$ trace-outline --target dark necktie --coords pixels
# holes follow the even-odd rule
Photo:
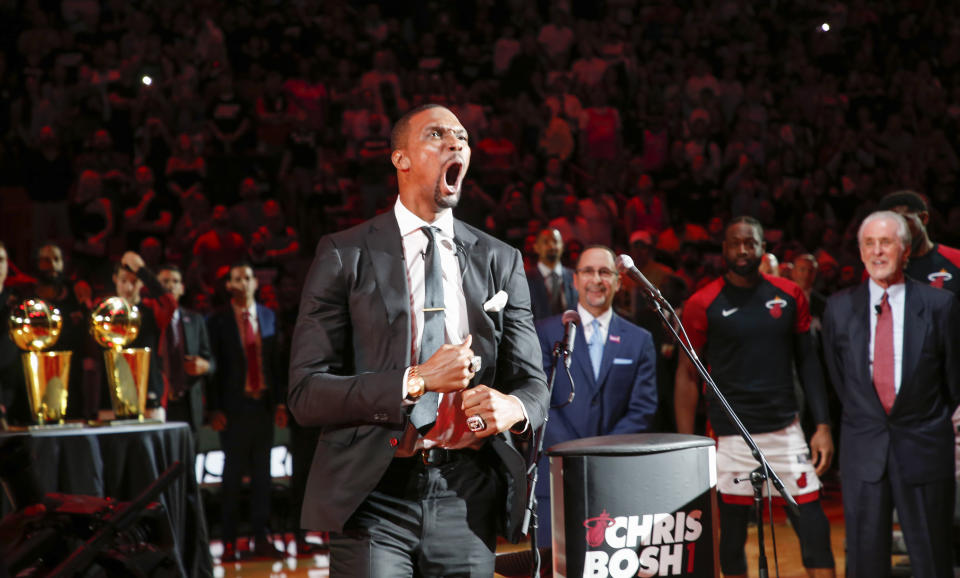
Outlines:
[[[168,398],[174,400],[179,399],[186,388],[187,379],[184,367],[184,360],[183,337],[181,331],[181,322],[177,314],[166,329],[164,348],[164,367],[168,385]]]
[[[564,309],[564,299],[561,279],[560,275],[554,271],[549,274],[549,288],[550,313],[553,315],[557,315],[563,313]]]
[[[258,398],[264,389],[261,372],[260,358],[257,346],[257,334],[253,327],[249,311],[243,311],[243,318],[244,323],[243,332],[243,343],[246,360],[247,370],[247,387],[245,393],[251,397]]]
[[[445,318],[441,263],[435,235],[438,230],[433,227],[423,227],[422,230],[427,237],[427,243],[424,255],[424,280],[423,329],[420,346],[419,363],[427,361],[445,342]],[[423,434],[429,431],[435,422],[439,398],[438,392],[426,391],[415,404],[410,416],[412,424]]]
[[[884,292],[876,325],[874,340],[873,379],[878,396],[885,410],[889,414],[896,398],[895,383],[895,370],[893,324],[892,311],[888,299],[888,294]]]

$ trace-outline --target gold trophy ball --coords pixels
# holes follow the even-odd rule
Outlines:
[[[123,299],[119,297],[111,297],[104,300],[95,308],[91,315],[91,333],[99,345],[105,348],[116,349],[122,349],[135,340],[139,333],[141,320],[139,309],[135,306],[129,304]]]
[[[12,309],[8,322],[11,339],[22,350],[34,352],[42,351],[54,345],[57,341],[60,335],[62,327],[62,318],[59,310],[51,307],[44,301],[37,299],[29,299],[21,303]]]

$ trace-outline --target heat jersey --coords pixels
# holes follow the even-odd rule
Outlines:
[[[921,257],[910,257],[905,270],[906,275],[918,281],[929,284],[934,287],[946,289],[955,294],[960,294],[960,250],[938,244],[935,244],[933,249]]]
[[[784,428],[796,418],[798,407],[793,388],[793,372],[796,340],[802,334],[805,339],[810,327],[809,305],[801,289],[794,282],[781,278],[764,275],[756,287],[742,288],[729,284],[722,276],[693,295],[684,307],[683,321],[693,345],[701,354],[720,390],[724,394],[750,433],[766,433]],[[708,413],[712,426],[718,435],[732,435],[737,433],[708,387],[706,394]],[[810,408],[827,406],[822,383],[805,384],[808,395],[824,397],[811,401]],[[826,417],[814,415],[819,424]]]

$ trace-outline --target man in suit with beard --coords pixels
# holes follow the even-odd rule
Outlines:
[[[515,447],[516,436],[526,436],[543,422],[547,409],[547,391],[520,252],[452,216],[471,157],[466,131],[453,113],[438,105],[425,105],[406,114],[394,125],[391,160],[397,171],[399,197],[392,210],[358,226],[320,239],[304,288],[292,348],[288,407],[302,425],[322,428],[302,512],[302,525],[311,530],[331,530],[331,576],[493,575],[497,533],[517,541],[527,495],[526,462]]]
[[[905,276],[904,269],[911,252],[911,235],[906,219],[891,211],[878,211],[865,217],[858,234],[860,253],[870,279],[829,298],[822,322],[826,364],[843,406],[840,462],[847,541],[847,572],[852,578],[890,575],[892,511],[896,507],[914,576],[952,576],[951,534],[954,505],[954,436],[950,415],[960,402],[960,307],[954,295]]]

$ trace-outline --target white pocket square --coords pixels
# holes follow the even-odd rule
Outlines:
[[[490,299],[483,304],[483,310],[486,312],[499,312],[506,306],[508,299],[508,295],[505,291],[501,290]]]
[[[613,363],[615,365],[626,365],[631,364],[635,361],[634,360],[629,358],[614,358]]]

